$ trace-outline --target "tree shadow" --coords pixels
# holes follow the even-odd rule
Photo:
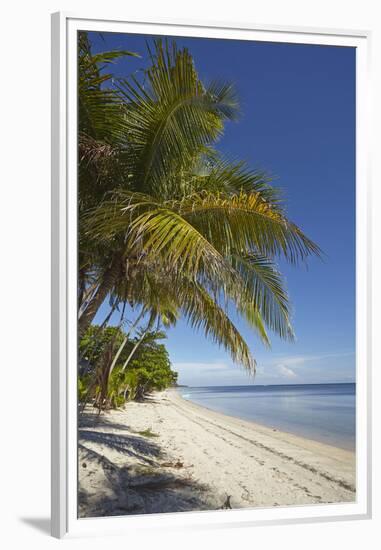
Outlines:
[[[216,509],[216,505],[206,498],[206,493],[209,488],[188,477],[166,471],[159,467],[130,466],[124,467],[118,466],[102,455],[81,445],[83,455],[89,464],[88,468],[91,469],[92,462],[102,467],[105,478],[101,486],[81,485],[78,493],[79,509],[79,518],[132,515]]]
[[[78,518],[116,516],[217,509],[216,501],[218,496],[213,494],[208,486],[192,479],[187,468],[173,458],[167,457],[165,452],[157,442],[148,437],[133,431],[131,427],[114,422],[112,416],[100,415],[87,410],[80,418],[78,433],[78,447],[79,455]],[[145,403],[152,403],[154,398],[147,396]]]
[[[113,433],[100,432],[91,430],[84,429],[79,431],[79,440],[83,442],[93,442],[100,445],[103,445],[118,452],[138,459],[149,464],[154,464],[153,458],[159,458],[161,454],[161,450],[159,446],[145,438],[132,435],[124,435]]]
[[[156,404],[165,402],[170,401],[165,397],[160,397],[158,398],[154,393],[152,394],[145,394],[141,396],[137,397],[133,400],[137,403],[150,404]]]
[[[24,523],[30,526],[36,530],[47,535],[51,535],[51,522],[50,518],[35,518],[23,517],[19,519]]]
[[[107,428],[119,430],[129,431],[129,426],[125,424],[120,424],[113,421],[102,415],[95,413],[91,413],[87,412],[79,417],[78,428]]]

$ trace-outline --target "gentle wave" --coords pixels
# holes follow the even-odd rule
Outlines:
[[[356,417],[356,385],[351,383],[341,384],[320,384],[264,386],[240,386],[202,387],[187,388],[187,393],[182,394],[183,397],[208,408],[247,420],[252,420],[270,427],[347,449],[354,450],[356,437],[355,431]]]

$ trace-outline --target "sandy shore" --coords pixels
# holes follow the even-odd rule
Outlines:
[[[211,411],[181,398],[175,390],[169,390],[155,395],[143,403],[128,403],[123,410],[113,411],[99,417],[90,410],[80,420],[79,449],[79,517],[219,509],[223,508],[262,507],[355,501],[355,457],[354,453]]]

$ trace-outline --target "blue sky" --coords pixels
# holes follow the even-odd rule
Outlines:
[[[179,373],[179,382],[188,385],[278,384],[295,383],[346,382],[355,380],[355,49],[340,47],[281,44],[243,41],[179,38],[177,43],[188,47],[194,58],[199,75],[206,82],[216,78],[232,81],[236,86],[242,108],[240,121],[227,124],[224,136],[217,147],[230,157],[244,159],[254,168],[264,169],[275,177],[274,184],[282,188],[286,201],[288,214],[325,252],[324,262],[311,258],[307,269],[303,267],[294,268],[281,261],[280,268],[284,274],[293,306],[293,324],[298,340],[294,343],[286,343],[272,335],[272,350],[265,349],[250,328],[242,320],[236,323],[248,343],[257,362],[257,374],[254,379],[232,362],[228,354],[205,339],[202,333],[195,333],[182,321],[168,331],[167,347],[174,367]],[[126,76],[145,65],[147,58],[144,36],[92,33],[90,37],[95,51],[124,48],[140,53],[143,59],[125,58],[114,65],[115,75]],[[105,305],[96,320],[104,317]]]

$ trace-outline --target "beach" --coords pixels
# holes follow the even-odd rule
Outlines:
[[[355,476],[355,453],[210,410],[182,398],[175,389],[152,394],[142,402],[130,402],[120,409],[98,415],[88,406],[79,423],[79,517],[83,517],[205,510],[228,509],[352,502],[356,499]]]

